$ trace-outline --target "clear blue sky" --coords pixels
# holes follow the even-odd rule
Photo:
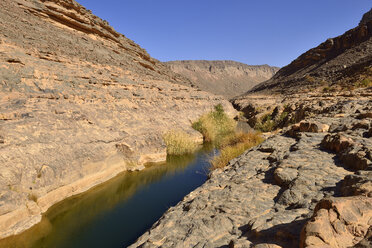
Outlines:
[[[288,64],[302,53],[331,37],[335,37],[356,26],[364,13],[372,7],[372,0],[207,0],[76,0],[102,19],[107,20],[116,30],[134,41],[149,52],[151,56],[162,61],[198,59],[215,60],[234,60],[249,64],[268,64],[278,66],[283,66]]]

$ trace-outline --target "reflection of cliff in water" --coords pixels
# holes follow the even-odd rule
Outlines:
[[[212,148],[204,148],[197,154],[182,156],[169,156],[166,163],[155,165],[148,165],[145,170],[137,172],[124,172],[108,182],[98,186],[87,192],[70,198],[63,201],[50,208],[44,216],[39,224],[19,235],[13,236],[0,241],[0,247],[28,248],[55,247],[56,243],[61,243],[68,237],[73,237],[75,232],[89,225],[92,220],[109,211],[119,204],[126,201],[140,189],[165,177],[172,177],[174,174],[183,172],[187,167],[195,161],[196,155],[204,153]]]

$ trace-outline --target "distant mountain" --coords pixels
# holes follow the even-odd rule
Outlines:
[[[202,90],[223,96],[229,98],[242,94],[256,85],[271,78],[279,69],[278,67],[273,67],[266,65],[253,66],[233,61],[223,61],[188,60],[184,61],[172,61],[164,63],[169,66],[171,70],[189,79],[198,87]]]
[[[269,92],[292,93],[302,91],[310,91],[317,87],[331,87],[336,85],[343,87],[353,87],[354,84],[366,77],[370,77],[372,73],[371,69],[372,61],[372,9],[364,15],[358,26],[335,38],[328,39],[317,47],[310,50],[300,56],[290,64],[280,69],[276,75],[269,80],[254,87],[249,93],[266,91]]]

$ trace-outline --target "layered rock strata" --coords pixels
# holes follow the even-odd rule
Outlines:
[[[217,104],[222,103],[229,114],[234,111],[230,104],[221,98],[191,87],[189,80],[171,71],[132,41],[117,32],[105,21],[97,17],[73,0],[1,0],[0,5],[0,225],[0,238],[18,233],[40,221],[41,215],[53,204],[70,196],[84,191],[115,176],[124,170],[141,169],[142,163],[163,161],[167,155],[162,136],[164,132],[171,129],[182,129],[200,141],[201,135],[190,129],[191,122]]]

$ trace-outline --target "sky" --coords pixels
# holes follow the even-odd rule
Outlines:
[[[372,8],[372,0],[103,0],[76,0],[81,4],[101,18],[108,21],[116,30],[134,41],[147,51],[153,57],[161,61],[180,60],[233,60],[252,65],[267,64],[281,67],[286,65],[303,53],[328,39],[342,34],[348,30],[357,26],[363,14]]]

